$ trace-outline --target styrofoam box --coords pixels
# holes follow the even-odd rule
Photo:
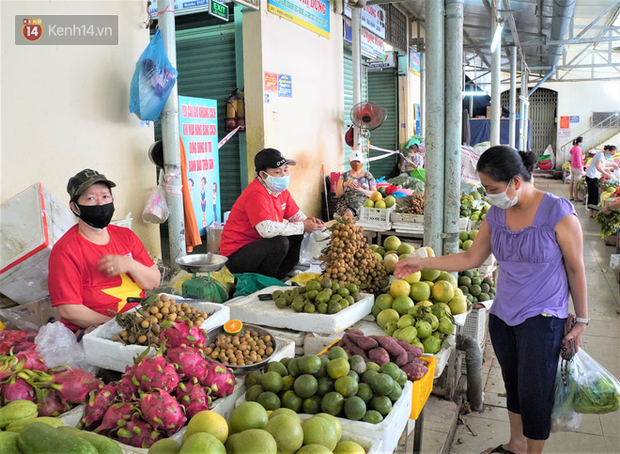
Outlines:
[[[112,319],[84,336],[82,341],[86,358],[89,363],[96,366],[121,372],[125,372],[125,367],[133,365],[133,359],[144,351],[148,347],[137,345],[125,345],[112,340],[113,335],[118,334],[124,329],[113,319]],[[206,312],[209,316],[200,328],[207,331],[211,329],[222,325],[230,319],[230,311],[228,307],[222,304],[205,302],[192,302],[192,300],[185,300],[177,299],[177,302],[186,302],[197,309]],[[151,349],[150,355],[154,355],[155,351]]]
[[[374,294],[363,294],[364,298],[336,314],[302,313],[296,313],[291,308],[280,309],[276,307],[273,300],[262,301],[257,298],[259,294],[270,294],[277,290],[285,290],[293,287],[287,287],[271,286],[254,293],[246,297],[235,298],[225,303],[230,309],[230,315],[232,319],[238,319],[244,322],[279,328],[286,328],[299,331],[327,334],[338,333],[349,327],[371,312],[374,301]]]
[[[38,182],[0,205],[0,292],[19,304],[23,304],[44,298],[49,294],[47,283],[49,257],[53,246],[77,221],[67,206],[59,201]]]
[[[372,433],[371,443],[376,445],[372,453],[392,453],[396,450],[401,435],[407,426],[412,404],[412,393],[413,385],[411,381],[407,381],[403,389],[402,395],[393,405],[392,411],[378,424],[374,424],[361,421],[355,421],[343,418],[338,418],[342,425],[344,437],[345,432],[355,441],[364,437],[368,438]],[[237,406],[246,401],[243,395],[236,403]],[[303,414],[299,414],[300,418],[306,419],[313,415]],[[377,442],[381,439],[381,443]]]

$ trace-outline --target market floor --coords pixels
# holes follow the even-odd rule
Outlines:
[[[583,229],[584,239],[584,257],[588,287],[589,314],[591,321],[584,335],[583,347],[587,352],[616,377],[620,377],[620,316],[615,313],[620,306],[619,286],[609,267],[610,255],[616,253],[615,247],[605,245],[599,234],[598,224],[588,216],[585,206],[581,203],[574,204]],[[509,441],[509,426],[506,408],[505,391],[500,369],[489,341],[484,351],[483,378],[485,382],[484,394],[485,410],[462,415],[451,445],[448,440],[430,436],[434,431],[431,427],[427,413],[421,452],[428,453],[480,453],[484,450]],[[577,432],[565,432],[552,434],[545,447],[544,453],[620,453],[620,411],[604,415],[585,415]],[[560,180],[537,179],[536,186],[541,189],[566,198],[567,188]],[[433,409],[427,408],[425,412],[434,413]]]

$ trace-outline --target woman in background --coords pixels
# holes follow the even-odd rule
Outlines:
[[[359,150],[351,153],[349,161],[352,169],[341,175],[337,183],[335,194],[339,199],[337,204],[336,213],[341,216],[359,216],[360,209],[363,207],[364,203],[377,189],[376,181],[371,173],[363,170],[363,165],[364,159],[362,154]]]
[[[617,169],[618,165],[613,162],[607,163],[606,160],[610,158],[616,151],[616,147],[613,145],[606,145],[603,151],[597,152],[591,161],[588,168],[585,173],[588,190],[588,195],[587,204],[589,208],[591,204],[595,206],[599,204],[599,180],[602,174],[609,178],[613,178],[613,175],[605,168],[613,167]],[[596,214],[596,210],[590,208],[590,217],[593,218]]]
[[[583,143],[583,137],[580,136],[573,141],[573,146],[570,151],[571,160],[571,180],[569,186],[569,195],[570,201],[574,201],[578,199],[577,186],[582,177],[584,164],[583,161],[583,153],[582,149]]]

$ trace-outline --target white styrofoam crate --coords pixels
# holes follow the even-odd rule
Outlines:
[[[460,334],[471,336],[478,344],[481,348],[486,340],[488,312],[486,308],[474,308],[468,316],[464,325],[460,329]]]
[[[92,365],[121,372],[125,372],[125,367],[133,365],[133,359],[144,351],[148,347],[137,345],[126,345],[112,340],[113,335],[118,334],[124,329],[113,318],[84,336],[82,342],[87,361]],[[228,307],[222,304],[205,302],[193,302],[189,300],[177,299],[177,302],[186,302],[192,306],[207,313],[209,316],[200,328],[207,331],[211,329],[222,325],[230,319],[230,311]],[[150,356],[154,355],[155,351],[151,348]]]
[[[327,334],[338,333],[349,327],[371,312],[374,301],[374,295],[363,293],[363,299],[335,314],[305,313],[296,313],[291,308],[278,309],[273,300],[262,301],[257,298],[259,294],[270,294],[277,290],[285,290],[293,287],[270,286],[246,297],[235,298],[225,303],[230,309],[230,315],[232,319],[238,319],[244,322],[279,328],[286,328],[299,331]]]
[[[36,183],[6,201],[0,205],[0,292],[19,304],[23,304],[44,298],[49,294],[47,282],[49,257],[53,246],[76,222],[74,217],[67,205],[62,203],[43,187],[40,183]]]
[[[424,224],[424,214],[402,213],[392,212],[390,216],[391,223],[420,224]]]

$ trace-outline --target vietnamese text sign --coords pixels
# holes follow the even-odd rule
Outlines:
[[[273,92],[277,91],[278,87],[278,74],[276,73],[265,72],[264,75],[264,91],[267,92]]]
[[[186,154],[188,184],[196,218],[201,235],[206,234],[206,227],[213,222],[222,222],[220,215],[220,196],[218,138],[217,131],[217,109],[215,100],[190,97],[179,96],[180,112],[180,131]]]
[[[366,30],[362,28],[361,33],[361,53],[373,59],[384,59],[383,42],[380,38]],[[352,36],[351,23],[349,19],[344,19],[345,27],[345,40],[351,44]]]
[[[561,116],[560,119],[560,128],[563,129],[569,128],[569,116]]]
[[[558,137],[570,137],[570,129],[568,128],[562,128],[558,129]]]
[[[285,97],[292,98],[292,76],[284,74],[278,74],[278,97]]]
[[[119,29],[118,16],[114,15],[15,15],[15,45],[118,45]]]
[[[326,38],[330,38],[330,5],[328,0],[268,0],[268,11],[316,33]]]
[[[381,38],[385,40],[385,22],[386,14],[384,9],[379,6],[376,6],[367,6],[363,8],[361,16],[361,24],[363,28],[365,28]],[[345,4],[344,12],[346,17],[350,19],[351,17],[351,7]]]
[[[409,71],[414,74],[418,76],[420,76],[420,54],[416,52],[414,52],[412,48],[409,48]]]
[[[185,13],[189,13],[203,11],[208,10],[209,6],[209,0],[174,0],[174,14]],[[150,15],[156,16],[158,12],[157,1],[153,0],[149,9]]]
[[[580,120],[579,116],[570,116],[570,123],[579,123],[580,121]]]

